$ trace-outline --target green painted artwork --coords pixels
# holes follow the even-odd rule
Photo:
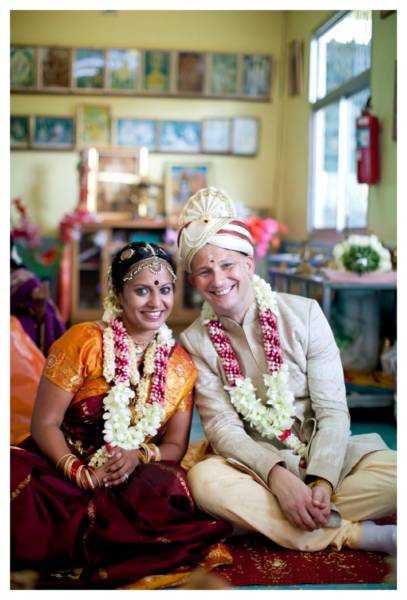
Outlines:
[[[74,86],[78,88],[102,88],[104,83],[104,73],[105,59],[103,50],[89,49],[81,49],[75,49],[73,72]]]
[[[107,82],[107,87],[111,89],[130,90],[136,89],[138,81],[138,71],[140,59],[140,54],[137,50],[119,49],[112,49],[108,51],[107,60],[107,67],[108,71]]]
[[[211,74],[210,85],[212,93],[225,95],[236,94],[237,88],[238,64],[237,55],[233,54],[228,54],[216,53],[212,55]]]
[[[170,90],[170,53],[163,51],[146,51],[144,55],[144,88],[146,91],[165,92]]]
[[[35,52],[34,48],[28,47],[11,47],[10,54],[10,79],[11,89],[16,88],[30,88],[35,86]]]

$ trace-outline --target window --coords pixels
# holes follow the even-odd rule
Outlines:
[[[365,228],[367,223],[367,208],[368,186],[357,182],[356,175],[356,134],[355,121],[370,96],[370,57],[372,24],[371,11],[341,12],[314,33],[311,44],[310,81],[310,99],[312,111],[312,141],[310,222],[308,227],[313,231],[327,229],[343,230]]]

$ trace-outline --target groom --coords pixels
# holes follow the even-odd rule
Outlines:
[[[202,510],[230,521],[241,529],[260,532],[283,547],[307,551],[320,550],[330,545],[338,549],[344,546],[395,553],[395,525],[377,526],[369,520],[396,512],[396,455],[377,434],[351,436],[343,373],[338,350],[331,329],[316,301],[298,296],[273,292],[268,284],[254,274],[253,242],[247,227],[238,219],[232,200],[222,190],[207,188],[199,191],[188,200],[181,215],[178,242],[179,260],[189,275],[189,280],[205,300],[201,315],[181,335],[181,341],[193,358],[199,373],[196,394],[197,406],[206,435],[215,453],[189,470],[189,482],[196,502]]]

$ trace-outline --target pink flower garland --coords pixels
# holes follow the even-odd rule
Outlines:
[[[283,363],[281,347],[278,331],[276,318],[271,309],[267,309],[259,313],[259,317],[261,325],[264,348],[269,372],[270,374],[277,373],[280,369]]]
[[[115,319],[110,322],[110,326],[113,332],[113,336],[115,355],[115,374],[114,378],[116,382],[127,383],[130,378],[129,349],[127,332],[122,322],[119,319]]]
[[[115,319],[110,322],[113,333],[115,360],[115,374],[114,378],[116,382],[128,383],[130,378],[129,345],[127,332],[121,320]],[[166,383],[169,357],[171,350],[169,346],[165,344],[157,347],[154,358],[154,364],[152,382],[148,403],[162,403],[163,401]]]
[[[159,346],[156,351],[154,359],[154,370],[150,395],[149,400],[150,403],[163,403],[168,367],[168,361],[170,353],[170,347],[166,345],[164,346]]]
[[[230,386],[235,387],[238,383],[244,379],[236,354],[231,344],[229,337],[225,334],[223,326],[219,320],[210,320],[208,323],[208,331],[212,342],[221,360],[227,380]],[[269,372],[271,375],[279,371],[283,363],[281,347],[278,331],[276,317],[270,308],[260,312],[259,317],[261,325],[264,348]],[[291,429],[285,429],[278,438],[282,443],[291,436]]]

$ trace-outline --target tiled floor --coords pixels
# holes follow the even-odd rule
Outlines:
[[[394,419],[393,412],[390,408],[380,409],[375,409],[374,411],[367,409],[353,409],[351,412],[351,429],[353,435],[364,433],[375,432],[379,433],[390,448],[396,449],[397,445],[396,430],[396,423]],[[190,443],[193,444],[205,438],[198,413],[195,408],[193,416]]]

